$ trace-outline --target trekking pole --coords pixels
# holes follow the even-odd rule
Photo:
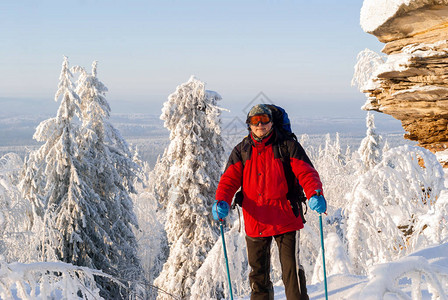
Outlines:
[[[324,240],[323,235],[322,214],[319,214],[320,228],[321,242],[322,252],[323,266],[324,280],[325,294],[326,300],[328,300],[327,282],[326,273],[325,259]]]
[[[226,248],[224,234],[223,226],[223,222],[224,221],[220,220],[220,226],[222,241],[224,254],[226,265],[227,273],[229,288],[230,295],[230,299],[233,300],[233,295],[231,281],[229,267],[228,261]]]

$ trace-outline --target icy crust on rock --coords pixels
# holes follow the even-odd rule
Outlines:
[[[358,85],[360,91],[366,94],[367,98],[365,103],[362,107],[363,110],[376,110],[383,111],[384,107],[376,107],[371,104],[377,102],[376,97],[371,97],[369,91],[378,90],[383,90],[382,85],[383,77],[389,77],[387,73],[400,73],[405,72],[416,67],[416,62],[424,60],[443,58],[448,55],[447,40],[442,40],[437,42],[428,44],[423,43],[419,44],[411,44],[402,48],[401,52],[391,54],[386,57],[382,57],[378,54],[368,49],[366,49],[358,54],[358,61],[355,67],[355,73],[352,81],[352,85]],[[427,93],[448,90],[448,88],[437,85],[422,85],[417,84],[405,89],[401,89],[391,95],[395,97],[403,94],[418,93]]]
[[[402,72],[408,69],[412,64],[414,59],[422,58],[439,57],[443,57],[447,55],[448,49],[438,50],[434,49],[442,43],[435,43],[433,44],[422,44],[410,45],[403,48],[401,53],[397,53],[389,55],[385,63],[377,65],[376,70],[372,73],[373,77],[377,77],[381,74],[395,71]]]
[[[366,32],[372,32],[396,14],[399,9],[402,5],[408,5],[413,0],[365,0],[361,9],[360,17],[360,21],[362,29]]]
[[[382,74],[390,72],[402,72],[408,70],[416,59],[421,59],[437,57],[445,57],[448,53],[448,48],[440,49],[438,48],[448,42],[444,40],[431,44],[413,44],[403,47],[402,52],[389,55],[387,57],[383,58],[378,54],[368,49],[366,49],[358,54],[358,61],[355,67],[355,72],[352,81],[352,85],[358,85],[361,92],[365,92],[367,90],[371,90],[382,87],[378,81]],[[430,87],[426,87],[426,89],[430,89]]]
[[[361,9],[360,18],[360,22],[362,29],[366,32],[371,33],[390,19],[400,13],[411,11],[427,5],[448,5],[448,0],[365,0]]]

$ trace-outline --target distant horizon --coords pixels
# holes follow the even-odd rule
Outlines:
[[[332,116],[344,117],[365,115],[367,112],[361,109],[365,99],[364,95],[358,99],[343,99],[323,100],[317,101],[310,95],[310,100],[304,99],[293,99],[268,97],[267,99],[257,99],[257,94],[251,97],[240,97],[230,100],[224,98],[217,104],[224,109],[225,114],[238,115],[248,113],[244,111],[248,105],[260,103],[273,103],[282,106],[293,114],[297,115],[312,116],[323,116],[327,117]],[[2,106],[0,117],[15,114],[26,115],[39,113],[40,114],[56,114],[61,101],[55,102],[53,96],[47,98],[41,97],[0,97],[0,102]],[[111,114],[120,113],[130,114],[134,113],[155,114],[160,114],[164,104],[168,99],[168,95],[162,96],[150,96],[144,97],[152,100],[140,101],[132,101],[121,99],[109,99],[106,94],[106,99],[111,107]]]
[[[222,133],[225,140],[231,144],[235,142],[233,134],[244,136],[247,132],[244,122],[248,108],[257,103],[274,103],[285,108],[291,120],[293,130],[299,137],[303,134],[316,137],[324,143],[326,134],[340,134],[343,141],[348,142],[357,147],[356,142],[364,137],[366,131],[365,120],[368,112],[361,109],[366,97],[359,93],[352,99],[338,99],[334,97],[330,100],[318,101],[310,95],[311,100],[277,99],[273,96],[260,91],[245,99],[239,94],[241,100],[227,100],[223,94],[223,99],[217,103],[223,110],[221,115],[222,123]],[[159,118],[164,104],[167,100],[170,93],[176,91],[174,86],[169,94],[160,97],[146,96],[157,98],[150,101],[135,102],[116,99],[112,100],[106,95],[107,100],[111,107],[111,124],[119,130],[122,135],[143,148],[142,141],[150,142],[150,147],[143,152],[144,159],[154,164],[158,155],[162,153],[163,147],[169,140],[169,131],[163,127],[163,121]],[[38,145],[32,138],[36,127],[40,122],[56,116],[61,101],[54,101],[54,94],[45,98],[14,98],[0,97],[0,102],[3,108],[0,114],[0,153],[6,153],[10,151],[19,151],[23,157],[26,152],[27,146]],[[372,111],[375,117],[375,122],[378,134],[388,136],[393,139],[394,144],[410,142],[403,139],[404,131],[401,126],[401,122],[388,115]]]
[[[293,125],[298,126],[300,133],[318,133],[322,134],[339,132],[340,133],[348,132],[360,134],[365,134],[365,119],[368,112],[361,109],[362,104],[351,101],[328,101],[324,102],[302,101],[266,101],[256,98],[243,102],[222,100],[217,104],[224,109],[221,114],[224,131],[234,119],[238,120],[236,126],[244,131],[244,121],[247,111],[247,107],[257,103],[274,103],[286,109]],[[22,120],[32,120],[34,126],[47,119],[56,116],[60,102],[56,102],[52,99],[30,99],[22,98],[10,99],[0,98],[0,102],[9,102],[0,113],[0,124],[6,124]],[[111,108],[111,122],[115,126],[114,121],[120,120],[120,116],[127,118],[132,115],[139,116],[150,116],[152,120],[156,119],[159,127],[164,123],[159,119],[164,101],[157,100],[129,105],[129,102],[109,101]],[[401,134],[405,133],[400,121],[389,115],[377,112],[371,112],[375,118],[375,123],[379,133],[394,133]],[[32,139],[32,129],[28,135]],[[148,125],[145,121],[142,125]]]

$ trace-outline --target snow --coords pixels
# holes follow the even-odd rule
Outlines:
[[[448,4],[448,1],[444,0],[364,0],[360,15],[360,22],[361,26],[364,31],[369,33],[375,31],[379,27],[385,23],[391,18],[396,15],[399,11],[414,10],[423,6],[432,4],[435,5],[444,5]]]
[[[436,153],[436,156],[439,162],[441,161],[446,162],[448,162],[448,148],[447,150],[441,151]]]
[[[0,260],[0,299],[74,299],[81,295],[83,299],[101,299],[98,288],[95,283],[94,276],[100,276],[117,283],[121,284],[108,275],[100,271],[94,270],[84,267],[80,267],[61,262],[41,262],[25,264],[21,263],[13,263],[7,264]]]
[[[439,245],[427,248],[393,262],[376,265],[372,269],[369,276],[359,276],[345,273],[330,275],[327,274],[329,299],[335,300],[368,299],[400,299],[399,297],[392,298],[392,295],[400,296],[405,299],[435,299],[436,295],[442,299],[447,299],[448,271],[448,242]],[[325,291],[322,281],[315,284],[307,285],[310,299],[325,299]],[[284,289],[280,284],[275,287],[275,300],[282,300],[287,298],[284,295]],[[421,298],[414,296],[419,294],[415,288],[420,278],[422,282]],[[331,265],[332,260],[327,257],[327,265]],[[249,296],[235,299],[250,300]]]
[[[332,232],[327,235],[324,242],[324,245],[331,245],[331,247],[326,247],[325,256],[326,260],[333,263],[326,265],[326,270],[327,276],[343,274],[350,274],[352,269],[351,264],[344,248],[342,242],[337,234]],[[320,251],[319,255],[316,262],[311,283],[316,283],[324,281],[323,272],[323,268],[322,251]]]
[[[400,53],[395,53],[387,56],[387,60],[382,64],[377,64],[377,68],[372,72],[372,77],[376,77],[382,73],[391,72],[400,72],[404,71],[408,69],[411,63],[411,61],[420,58],[435,57],[439,56],[441,57],[445,57],[447,53],[447,49],[439,50],[433,50],[443,43],[438,42],[433,44],[412,44],[404,47]]]
[[[369,276],[361,276],[349,274],[340,274],[328,275],[328,289],[329,299],[396,299],[392,295],[401,295],[403,299],[432,299],[432,293],[438,293],[444,287],[444,293],[439,294],[440,299],[446,299],[448,279],[448,241],[440,245],[429,247],[416,252],[397,261],[374,266]],[[101,272],[82,267],[77,267],[61,262],[23,264],[17,263],[6,264],[0,262],[0,296],[4,299],[20,299],[16,296],[21,292],[22,298],[33,299],[43,299],[44,292],[59,299],[63,298],[63,293],[68,294],[72,293],[78,289],[89,295],[92,293],[93,299],[100,299],[94,286],[85,283],[92,284],[93,275],[98,275],[110,278],[111,277]],[[320,282],[315,284],[308,284],[309,299],[325,299],[324,284]],[[415,282],[409,280],[417,278],[419,274],[423,284],[421,298],[416,298]],[[286,299],[283,288],[279,282],[274,288],[276,300]],[[67,274],[61,277],[50,276],[48,270]],[[247,296],[234,299],[249,300],[251,296]],[[331,265],[331,254],[327,259],[327,265]],[[34,298],[30,293],[36,292]],[[55,282],[51,281],[60,278]],[[218,254],[220,249],[216,249]]]
[[[418,1],[406,0],[365,0],[361,9],[360,17],[360,21],[362,29],[366,32],[371,32],[373,31],[383,24],[389,19],[396,14],[396,13],[402,5],[408,5],[412,2],[416,2]]]
[[[372,80],[373,76],[373,72],[375,72],[378,67],[384,64],[384,59],[377,53],[371,50],[366,48],[357,55],[357,62],[354,68],[355,69],[353,78],[351,84],[353,86],[357,85],[361,92],[379,87],[379,84]]]
[[[412,88],[398,91],[392,94],[391,96],[396,96],[402,94],[420,92],[425,92],[438,91],[448,92],[448,88],[435,86],[413,86]]]

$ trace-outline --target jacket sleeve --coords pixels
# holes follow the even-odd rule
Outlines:
[[[234,195],[241,186],[242,185],[243,167],[240,148],[241,145],[237,145],[233,150],[230,156],[225,170],[221,177],[217,188],[215,200],[224,200],[230,205],[232,201]]]
[[[315,190],[320,190],[323,192],[322,188],[322,184],[318,173],[311,162],[302,146],[298,142],[294,141],[290,141],[288,144],[288,151],[289,149],[291,167],[293,172],[299,181],[299,183],[302,187],[308,199],[315,194]]]

